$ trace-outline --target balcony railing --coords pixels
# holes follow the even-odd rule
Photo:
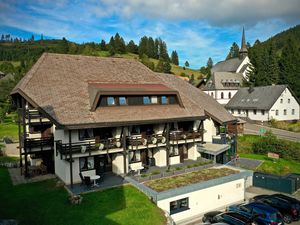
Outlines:
[[[26,151],[26,152],[37,151],[42,150],[40,151],[47,149],[52,149],[54,145],[54,139],[51,135],[51,137],[33,138],[29,138],[23,139],[23,145],[22,145]]]
[[[188,131],[172,130],[174,131],[170,131],[170,140],[173,141],[186,140],[190,139],[194,139],[201,138],[202,134],[202,131]]]
[[[164,144],[166,143],[166,139],[165,134],[158,134],[146,135],[139,134],[135,135],[132,135],[127,137],[127,146],[132,146],[130,147],[136,146],[134,147],[141,146],[148,146],[152,144],[153,145]]]

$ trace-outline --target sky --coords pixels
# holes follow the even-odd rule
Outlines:
[[[160,37],[167,43],[169,54],[173,49],[178,52],[181,66],[186,60],[190,62],[190,67],[197,69],[206,64],[208,58],[211,57],[215,63],[225,59],[232,43],[236,42],[240,45],[242,29],[245,26],[246,41],[252,44],[258,39],[263,41],[276,34],[300,23],[300,0],[177,0],[87,0],[83,1],[77,0],[0,0],[0,34],[10,34],[16,37],[30,38],[33,33],[37,40],[42,33],[47,38],[55,38],[60,39],[64,37],[71,41],[79,43],[94,41],[98,43],[103,39],[107,41],[117,32],[128,42],[132,39],[137,43],[142,36]]]

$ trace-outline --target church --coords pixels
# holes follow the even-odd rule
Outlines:
[[[221,61],[214,65],[211,71],[212,74],[210,78],[202,89],[204,92],[212,97],[221,104],[226,105],[230,100],[237,92],[242,85],[244,80],[247,80],[247,73],[250,69],[250,61],[248,56],[248,52],[246,43],[245,34],[244,28],[243,28],[241,44],[241,47],[239,51],[239,57],[235,58],[228,59],[223,61]]]

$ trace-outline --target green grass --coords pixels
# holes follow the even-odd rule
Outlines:
[[[64,188],[55,186],[55,180],[50,180],[36,183],[24,184],[16,186],[12,186],[7,170],[0,167],[0,219],[15,219],[20,221],[20,225],[80,225],[84,224],[93,225],[136,225],[153,225],[151,224],[160,225],[167,223],[161,210],[154,205],[146,196],[133,187],[129,185],[98,192],[89,193],[83,195],[83,200],[81,205],[71,205],[68,200],[68,195]]]
[[[0,156],[0,162],[19,162],[19,157],[5,156]]]
[[[20,66],[20,61],[0,61],[0,64],[7,62],[11,63],[14,67]]]
[[[0,139],[1,141],[4,137],[8,137],[15,141],[18,141],[18,127],[17,123],[14,122],[13,119],[15,115],[13,113],[9,115],[4,119],[4,123],[0,123]]]
[[[221,177],[226,176],[233,174],[238,173],[237,171],[230,169],[226,168],[218,169],[211,168],[209,169],[201,170],[189,173],[187,173],[170,177],[164,178],[159,179],[145,182],[145,185],[154,190],[158,192],[161,192],[167,190],[176,188],[181,187],[192,184],[209,180],[214,179]]]
[[[300,121],[294,122],[280,121],[272,120],[270,123],[271,126],[275,128],[286,130],[294,132],[300,132]]]
[[[269,173],[273,174],[282,175],[290,173],[300,173],[300,163],[294,161],[282,159],[277,159],[279,160],[268,158],[267,156],[254,154],[250,154],[240,153],[240,157],[244,158],[255,159],[263,161],[263,162],[255,171]]]

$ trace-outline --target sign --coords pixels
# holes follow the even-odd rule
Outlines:
[[[267,156],[270,158],[277,159],[279,159],[279,154],[270,152],[269,151]]]

